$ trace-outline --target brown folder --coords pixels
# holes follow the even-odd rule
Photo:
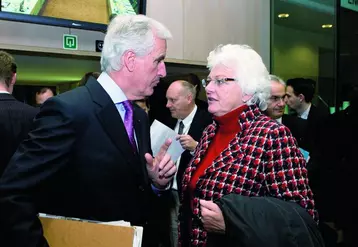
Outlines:
[[[45,237],[51,247],[132,247],[141,245],[142,232],[136,233],[137,227],[125,226],[116,226],[96,223],[66,219],[39,217],[42,223]],[[140,240],[138,244],[138,236]]]

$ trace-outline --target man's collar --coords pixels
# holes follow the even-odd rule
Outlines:
[[[3,94],[11,94],[7,91],[0,90],[0,93]]]
[[[192,122],[197,110],[197,106],[195,104],[194,107],[190,114],[186,117],[187,118],[182,119],[182,121],[184,125],[185,126],[186,126]]]
[[[308,119],[308,117],[310,110],[312,104],[310,102],[309,104],[305,111],[300,115],[298,116],[303,119]]]
[[[124,101],[128,100],[126,96],[122,90],[115,82],[106,72],[102,72],[100,76],[99,76],[97,80],[99,83],[104,89],[110,97],[112,100],[114,104],[120,103]]]

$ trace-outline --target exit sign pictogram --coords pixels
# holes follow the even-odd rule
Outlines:
[[[72,35],[64,34],[63,37],[63,49],[73,50],[77,50],[78,48],[78,40],[76,35]]]

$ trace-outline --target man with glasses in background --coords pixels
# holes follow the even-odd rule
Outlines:
[[[279,77],[274,75],[270,75],[269,77],[271,84],[271,95],[268,101],[268,105],[266,111],[266,115],[270,117],[280,123],[282,123],[282,118],[284,114],[286,104],[285,103],[286,89],[286,85],[284,81]]]
[[[275,120],[279,123],[286,125],[291,131],[292,135],[300,142],[300,139],[303,134],[303,130],[302,126],[306,126],[306,121],[302,120],[303,119],[296,117],[298,116],[283,114],[285,113],[286,103],[285,101],[287,96],[286,91],[286,85],[285,81],[281,78],[275,75],[268,75],[271,83],[271,95],[267,103],[267,108],[265,114]]]

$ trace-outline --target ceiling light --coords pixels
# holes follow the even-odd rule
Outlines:
[[[287,13],[280,13],[282,14],[278,14],[278,18],[288,18],[289,16],[289,14]]]
[[[324,24],[323,23],[322,28],[331,28],[334,26],[331,24]]]

